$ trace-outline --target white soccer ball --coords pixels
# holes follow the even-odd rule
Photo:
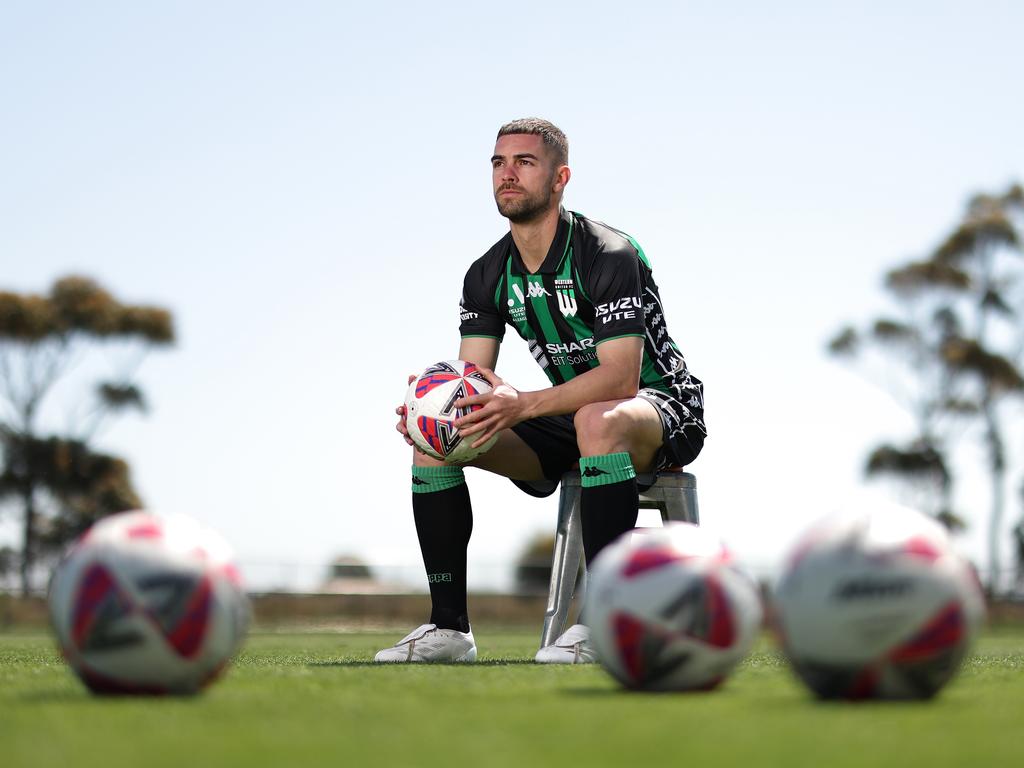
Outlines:
[[[465,463],[485,453],[497,441],[497,435],[479,448],[473,448],[472,444],[480,435],[472,435],[465,440],[453,423],[455,419],[482,406],[465,409],[456,408],[454,404],[460,398],[490,392],[491,386],[477,365],[460,360],[447,360],[428,367],[409,387],[406,396],[406,426],[410,436],[419,448],[430,456],[451,463]]]
[[[222,538],[187,517],[163,518],[138,510],[111,516],[98,521],[69,549],[53,575],[48,598],[52,625],[67,662],[93,692],[108,694],[194,693],[216,678],[240,646],[248,626],[249,606],[229,547]]]
[[[625,534],[602,551],[591,564],[584,615],[590,628],[591,641],[604,668],[627,688],[657,691],[711,690],[719,685],[749,651],[758,634],[762,616],[758,589],[751,579],[736,566],[729,552],[715,535],[692,524],[676,522],[662,528],[640,529]]]
[[[977,581],[967,562],[954,552],[947,532],[934,520],[917,511],[877,502],[858,511],[830,516],[814,525],[800,540],[790,556],[776,592],[779,629],[784,649],[799,678],[820,698],[929,698],[939,691],[958,670],[983,615],[983,601]]]

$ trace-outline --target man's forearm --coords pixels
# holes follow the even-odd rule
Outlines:
[[[521,392],[520,397],[526,400],[526,418],[573,413],[588,403],[633,398],[638,390],[638,377],[631,376],[631,371],[626,371],[612,365],[600,365],[563,384],[539,391]]]

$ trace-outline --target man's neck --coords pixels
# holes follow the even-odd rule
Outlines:
[[[510,227],[512,236],[526,269],[531,273],[538,272],[546,257],[557,232],[561,207],[555,206],[529,222],[517,223],[511,223]]]

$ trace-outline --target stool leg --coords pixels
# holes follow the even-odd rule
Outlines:
[[[578,485],[568,485],[563,482],[560,496],[558,517],[547,608],[545,614],[540,647],[551,645],[564,629],[574,591],[577,573],[582,555],[582,535],[580,515],[580,489]]]
[[[699,525],[699,513],[696,490],[695,488],[681,488],[678,493],[664,493],[658,505],[661,511],[663,522],[670,521],[679,521],[688,522]]]

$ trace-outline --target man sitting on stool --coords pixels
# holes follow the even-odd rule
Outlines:
[[[562,474],[578,464],[582,478],[581,519],[585,558],[588,565],[601,549],[636,524],[638,493],[636,474],[691,463],[701,450],[705,436],[702,382],[690,374],[683,357],[667,331],[665,315],[647,257],[633,237],[560,206],[570,175],[566,135],[548,121],[531,118],[510,122],[500,128],[491,162],[493,190],[499,212],[510,221],[510,232],[471,265],[465,277],[462,301],[459,358],[482,368],[493,390],[455,402],[457,407],[484,406],[454,422],[464,437],[478,446],[497,435],[493,448],[467,464],[506,476],[527,492],[540,497],[552,494]],[[472,529],[472,511],[462,466],[449,465],[414,450],[412,473],[414,519],[430,587],[432,610],[430,621],[375,657],[377,661],[474,661],[477,652],[469,621],[466,599],[466,552]],[[543,391],[519,392],[492,372],[507,324],[523,338],[553,385]],[[538,662],[575,663],[594,661],[585,625],[576,624],[535,656]],[[404,423],[404,406],[398,407],[398,429],[412,445]]]

